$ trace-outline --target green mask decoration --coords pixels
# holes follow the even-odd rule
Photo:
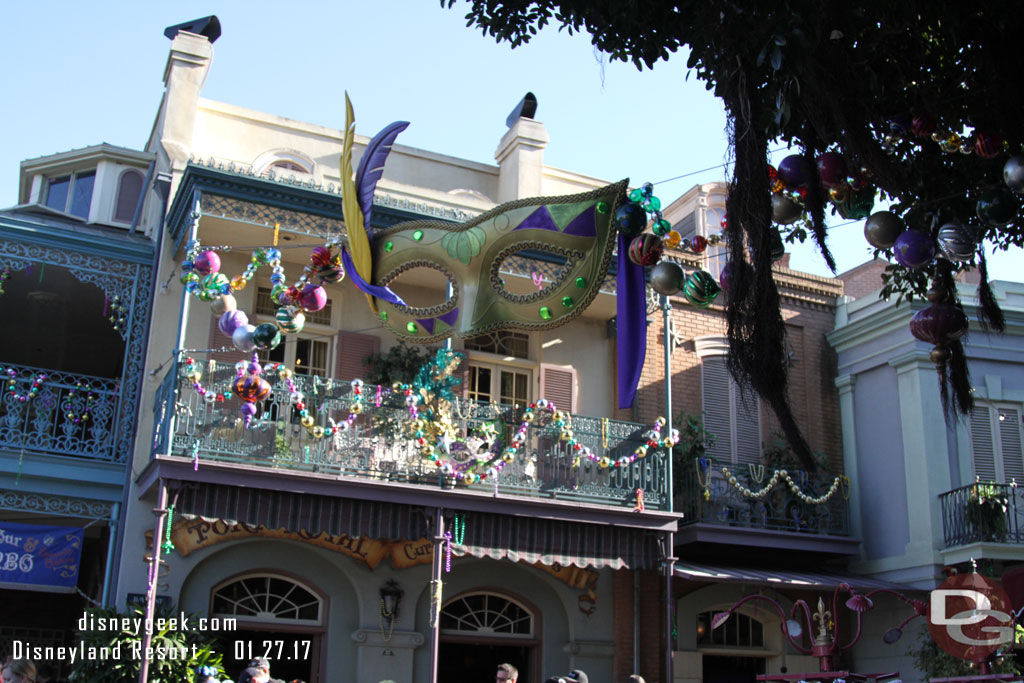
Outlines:
[[[451,285],[451,296],[435,305],[415,307],[377,299],[381,320],[397,337],[422,343],[453,337],[465,338],[505,329],[540,330],[557,327],[580,315],[596,296],[609,268],[616,232],[612,221],[619,203],[625,199],[626,180],[598,190],[571,196],[523,199],[504,204],[466,223],[454,225],[434,220],[405,222],[374,233],[370,247],[372,255],[372,285],[387,287],[406,271],[425,267],[442,273]],[[513,293],[504,285],[500,271],[505,260],[527,250],[556,255],[566,260],[555,281],[543,284],[541,290],[526,294]]]

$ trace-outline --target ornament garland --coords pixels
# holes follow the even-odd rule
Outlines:
[[[16,391],[17,379],[17,373],[13,368],[9,368],[5,371],[9,378],[7,384],[7,393],[17,401],[22,402],[28,402],[35,398],[39,390],[48,377],[45,373],[40,373],[33,378],[28,394],[20,394]]]
[[[800,487],[786,470],[775,470],[767,482],[761,489],[754,491],[742,485],[727,467],[722,467],[721,470],[727,481],[746,498],[763,498],[782,480],[801,501],[812,504],[822,504],[826,502],[839,490],[841,482],[845,477],[836,476],[827,492],[820,496],[811,496],[804,493]]]
[[[90,385],[86,385],[85,390],[85,404],[81,413],[77,413],[73,410],[75,399],[79,392],[83,391],[83,386],[81,382],[77,382],[75,387],[69,391],[66,403],[68,410],[65,414],[68,420],[76,424],[86,424],[91,418],[94,399],[94,395]]]

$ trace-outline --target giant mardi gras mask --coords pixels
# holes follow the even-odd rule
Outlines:
[[[464,338],[504,329],[537,330],[557,327],[576,317],[594,300],[609,268],[616,232],[613,222],[617,206],[625,199],[627,180],[588,193],[571,196],[521,199],[502,205],[466,223],[452,224],[434,220],[410,221],[387,228],[370,237],[369,229],[374,189],[395,138],[409,124],[402,122],[391,124],[369,142],[352,181],[351,150],[354,131],[352,108],[346,95],[347,122],[341,167],[343,206],[350,247],[341,254],[350,279],[367,295],[371,308],[378,313],[383,324],[400,338],[424,344],[451,336]],[[527,249],[558,255],[567,261],[556,280],[529,294],[514,294],[506,289],[499,273],[505,260]],[[387,287],[404,272],[423,266],[443,273],[451,286],[451,295],[436,305],[413,308]],[[640,326],[643,320],[643,272],[619,255],[620,290],[625,270],[632,275],[631,291],[640,290]],[[619,291],[621,321],[624,295]],[[637,365],[635,351],[629,365]],[[642,364],[643,349],[636,349]],[[631,377],[624,384],[636,387]]]

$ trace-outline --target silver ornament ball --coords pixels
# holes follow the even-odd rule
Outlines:
[[[679,292],[682,287],[685,280],[685,274],[681,266],[674,262],[670,261],[661,261],[652,268],[650,275],[650,286],[658,293],[666,296],[670,296]]]
[[[937,236],[938,246],[943,255],[950,261],[961,262],[970,260],[975,254],[977,244],[971,231],[960,223],[953,222],[943,225],[940,229]]]
[[[1015,193],[1020,194],[1024,194],[1024,155],[1017,155],[1008,159],[1003,168],[1003,178],[1006,185]]]
[[[899,216],[889,211],[881,211],[873,213],[866,221],[864,228],[865,239],[873,246],[879,249],[885,249],[890,248],[894,245],[896,240],[905,229],[905,224]]]

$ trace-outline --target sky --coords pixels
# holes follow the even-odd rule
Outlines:
[[[223,26],[202,97],[338,129],[344,125],[344,91],[348,91],[355,109],[357,133],[370,136],[393,120],[411,121],[398,143],[492,165],[508,114],[529,90],[538,98],[536,119],[544,123],[551,139],[545,151],[545,164],[611,181],[628,177],[635,186],[649,180],[665,206],[697,183],[728,180],[724,107],[686,69],[684,52],[643,72],[628,63],[610,63],[594,51],[587,36],[546,29],[529,44],[513,49],[466,26],[466,1],[446,10],[435,0],[391,0],[318,2],[249,0],[163,3],[113,1],[86,3],[59,0],[53,3],[12,3],[4,11],[7,30],[0,44],[0,90],[5,96],[0,112],[0,208],[17,204],[20,161],[105,142],[140,150],[148,138],[162,94],[162,76],[171,42],[162,33],[169,26],[215,13]],[[863,224],[834,219],[829,240],[840,273],[870,259],[873,253],[863,237]],[[811,242],[791,247],[791,267],[820,275],[831,275]],[[994,255],[989,268],[993,279],[1020,280],[1021,249]]]

